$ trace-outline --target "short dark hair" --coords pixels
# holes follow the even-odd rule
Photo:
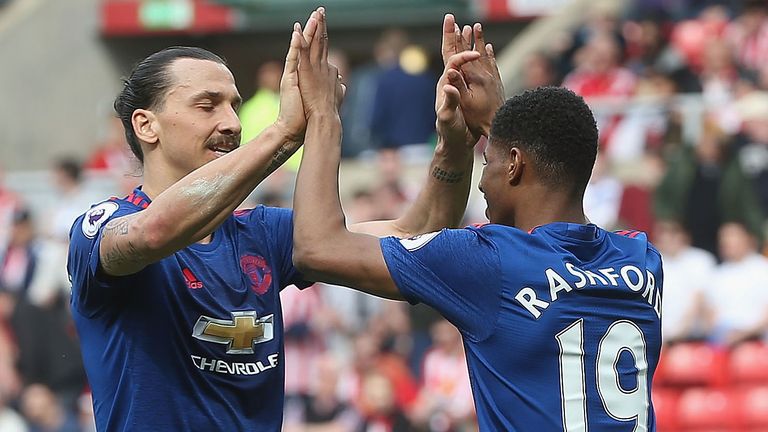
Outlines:
[[[598,151],[598,131],[594,116],[582,97],[565,88],[548,86],[526,91],[507,100],[497,112],[492,123],[490,134],[492,139],[505,145],[509,148],[518,147],[530,155],[534,160],[542,181],[556,188],[571,187],[573,192],[582,195],[591,175]]]
[[[162,109],[166,94],[172,84],[171,77],[168,71],[170,65],[177,59],[188,58],[212,61],[226,66],[226,62],[222,58],[204,49],[196,47],[173,46],[152,54],[141,61],[136,65],[128,78],[123,80],[124,85],[114,102],[114,108],[124,127],[126,139],[133,154],[143,163],[143,153],[134,131],[131,119],[133,112],[137,109]]]
[[[79,183],[82,177],[82,167],[81,163],[77,160],[73,158],[69,157],[65,157],[58,159],[55,163],[55,169],[59,171],[65,175],[71,180],[75,183]]]

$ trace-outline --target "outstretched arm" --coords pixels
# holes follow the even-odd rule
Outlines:
[[[428,173],[426,181],[416,200],[402,217],[395,220],[368,222],[351,225],[349,230],[381,236],[407,237],[458,225],[463,217],[471,185],[473,161],[473,148],[481,136],[488,136],[494,114],[503,103],[503,87],[491,44],[485,42],[481,24],[477,23],[472,27],[466,25],[461,31],[452,14],[445,14],[442,30],[442,53],[445,69],[437,85],[436,100],[438,143]]]
[[[279,119],[254,139],[255,143],[235,150],[197,169],[155,197],[152,203],[146,210],[112,220],[104,227],[99,250],[101,270],[108,275],[117,276],[132,274],[152,263],[206,237],[229,216],[257,185],[296,151],[303,141],[305,122],[301,98],[298,88],[297,70],[301,36],[293,35],[287,57],[281,85],[281,105]],[[311,17],[306,27],[309,33],[317,26],[316,17]]]
[[[302,160],[298,174],[294,199],[294,239],[293,262],[307,279],[345,285],[384,297],[400,299],[400,294],[388,272],[377,237],[348,231],[339,198],[338,173],[341,155],[341,125],[338,110],[343,92],[336,67],[327,62],[327,36],[324,10],[321,9],[317,33],[307,41],[303,40],[298,70],[301,94],[308,123]],[[298,28],[294,33],[294,38],[300,34]]]
[[[365,222],[351,225],[349,230],[380,236],[408,237],[449,227],[456,227],[460,223],[464,213],[471,184],[473,161],[473,147],[479,139],[470,133],[464,121],[459,104],[459,94],[457,87],[462,80],[461,74],[456,71],[463,64],[477,59],[480,55],[470,51],[453,55],[438,82],[436,103],[438,142],[423,186],[416,200],[400,218],[389,221]]]

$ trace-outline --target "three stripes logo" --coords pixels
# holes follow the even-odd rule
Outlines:
[[[189,289],[198,289],[203,288],[203,283],[197,279],[195,275],[188,268],[184,268],[182,271],[184,277],[187,285]]]

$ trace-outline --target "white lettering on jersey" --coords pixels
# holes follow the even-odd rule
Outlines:
[[[416,251],[425,245],[430,241],[436,237],[441,231],[436,231],[438,232],[433,232],[414,236],[409,238],[404,239],[400,239],[400,243],[410,252]]]
[[[194,355],[190,355],[195,367],[201,370],[228,375],[256,375],[270,369],[275,368],[278,364],[279,353],[274,353],[267,356],[267,361],[245,362],[229,362],[219,359],[209,359],[205,357]]]
[[[84,235],[88,238],[94,238],[98,232],[101,226],[119,207],[117,203],[111,201],[107,201],[93,207],[86,212],[82,221],[82,230]]]
[[[538,319],[541,314],[540,309],[546,309],[550,303],[537,299],[535,291],[529,287],[525,287],[516,294],[515,299],[522,305],[537,319]]]
[[[529,286],[520,289],[514,298],[522,306],[536,319],[540,317],[544,309],[563,296],[559,293],[570,293],[575,288],[579,290],[587,286],[592,287],[598,287],[619,286],[618,281],[622,279],[625,287],[637,294],[653,308],[656,314],[660,319],[661,295],[655,275],[647,269],[644,274],[638,267],[630,265],[621,267],[618,272],[616,268],[603,268],[597,270],[602,276],[592,271],[581,269],[570,263],[565,263],[565,267],[569,274],[570,280],[551,268],[547,268],[544,275],[547,279],[549,290],[549,302],[538,298],[535,290]],[[578,279],[573,280],[572,276]]]
[[[545,272],[547,278],[549,283],[550,291],[550,297],[551,301],[555,301],[558,297],[557,292],[564,290],[569,293],[572,289],[572,288],[565,279],[554,270],[549,267]]]

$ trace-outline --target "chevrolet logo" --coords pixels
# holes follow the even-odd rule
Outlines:
[[[201,315],[194,327],[192,336],[198,339],[227,345],[227,354],[254,354],[253,344],[265,342],[273,339],[274,333],[273,314],[258,319],[255,311],[241,311],[239,312],[231,312],[233,320],[226,320],[216,319]]]

